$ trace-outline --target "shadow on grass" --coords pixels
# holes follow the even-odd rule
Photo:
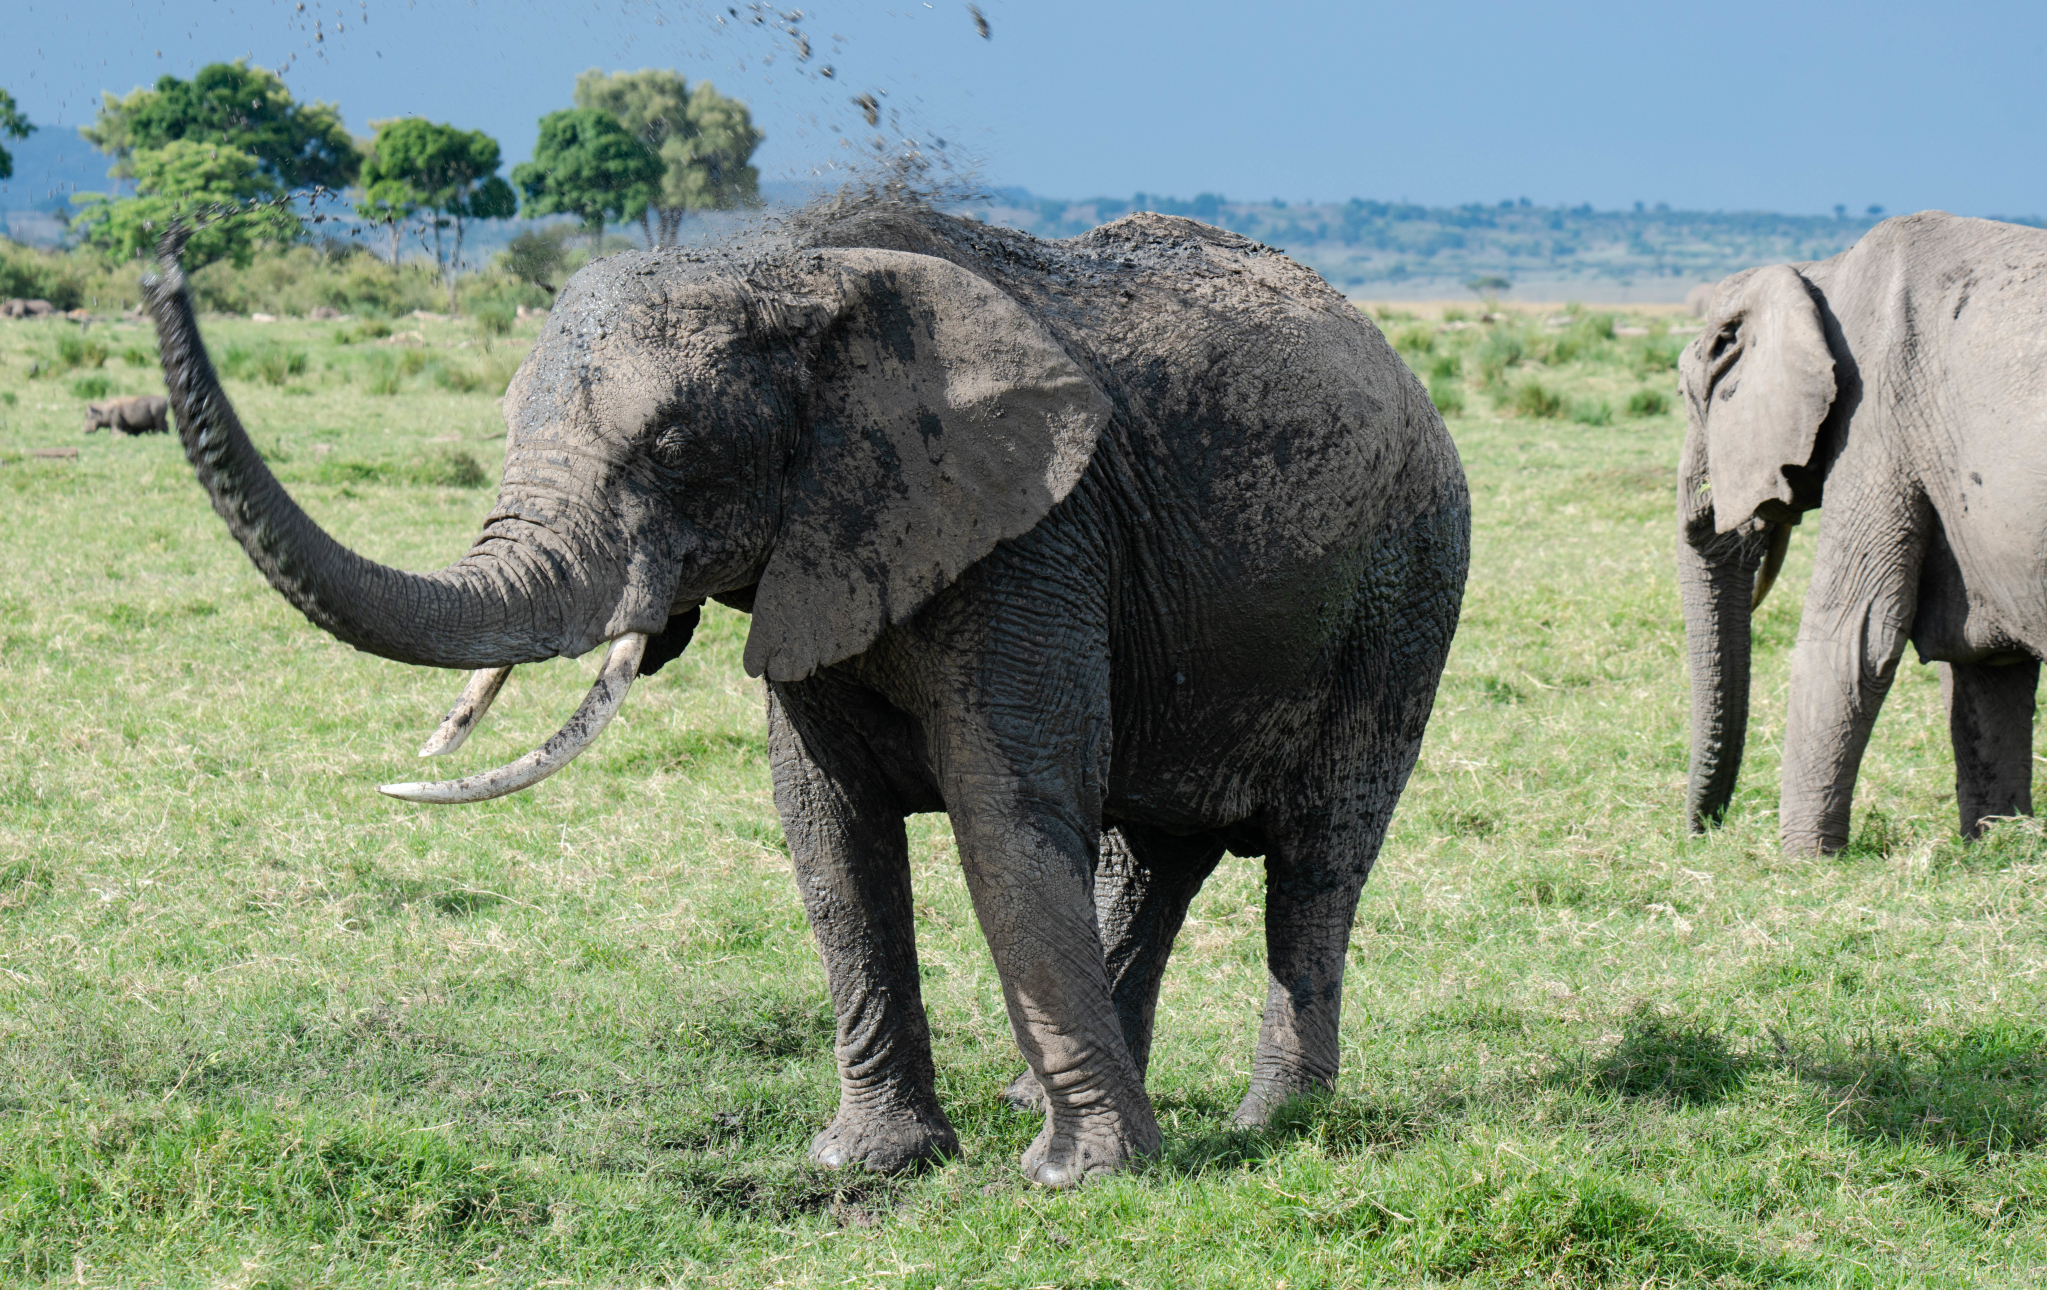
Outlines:
[[[1939,1034],[1915,1044],[1861,1045],[1811,1058],[1784,1055],[1790,1066],[1818,1094],[1827,1122],[1859,1138],[1925,1144],[1962,1151],[1973,1157],[2035,1149],[2047,1142],[2047,1028],[2003,1019],[1957,1032]]]
[[[1157,1104],[1163,1119],[1176,1110],[1189,1113],[1218,1127],[1170,1136],[1165,1154],[1150,1168],[1171,1175],[1192,1177],[1259,1164],[1301,1140],[1313,1141],[1326,1155],[1341,1156],[1389,1153],[1408,1149],[1466,1116],[1471,1104],[1466,1096],[1445,1091],[1405,1097],[1363,1099],[1341,1093],[1299,1096],[1277,1108],[1263,1128],[1235,1127],[1228,1120],[1236,1107],[1217,1098],[1160,1098]]]
[[[1618,1044],[1601,1059],[1566,1068],[1550,1078],[1553,1085],[1577,1085],[1630,1098],[1657,1099],[1685,1107],[1717,1103],[1741,1090],[1755,1066],[1754,1059],[1733,1049],[1723,1035],[1703,1026],[1667,1019],[1645,1007],[1629,1019]]]

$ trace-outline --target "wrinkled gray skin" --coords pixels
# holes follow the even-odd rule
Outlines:
[[[86,410],[84,432],[93,433],[100,429],[116,430],[132,436],[148,433],[165,433],[169,430],[167,397],[159,395],[140,395],[89,403]]]
[[[1688,817],[1694,832],[1722,816],[1734,789],[1744,744],[1748,700],[1751,596],[1759,567],[1780,560],[1790,526],[1822,504],[1827,513],[1793,656],[1779,815],[1782,846],[1791,853],[1829,852],[1847,844],[1854,781],[1868,738],[1907,642],[1940,668],[1955,750],[1959,827],[1974,836],[1985,817],[2031,813],[2031,728],[2040,657],[2047,641],[2047,327],[2047,232],[1929,211],[1880,223],[1847,252],[1826,261],[1745,271],[1721,283],[1702,331],[1680,360],[1690,424],[1679,469],[1680,575],[1692,673],[1693,721]]]
[[[835,1008],[842,1105],[811,1148],[816,1161],[894,1170],[958,1149],[937,1097],[916,957],[904,816],[946,810],[1019,1045],[1048,1096],[1045,1125],[1023,1162],[1037,1182],[1065,1186],[1160,1148],[1142,1077],[1161,969],[1190,899],[1225,849],[1266,859],[1270,986],[1242,1120],[1255,1124],[1287,1098],[1328,1088],[1336,1071],[1340,985],[1355,903],[1416,755],[1460,605],[1468,548],[1468,493],[1455,451],[1425,393],[1370,323],[1311,273],[1272,250],[1191,221],[1139,214],[1062,244],[883,202],[813,217],[786,243],[744,260],[679,250],[626,253],[592,264],[571,280],[508,394],[505,482],[482,536],[463,560],[433,575],[400,574],[340,549],[297,510],[260,463],[214,381],[174,274],[150,292],[180,426],[200,478],[258,566],[312,621],[359,648],[405,662],[472,669],[575,654],[628,631],[656,632],[643,672],[675,655],[707,596],[752,612],[746,667],[765,678],[776,799]]]

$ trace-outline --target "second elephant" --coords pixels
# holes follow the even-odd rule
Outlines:
[[[1733,794],[1747,728],[1751,613],[1780,567],[1791,527],[1816,507],[1826,512],[1792,660],[1779,821],[1781,844],[1790,852],[1827,852],[1847,845],[1853,788],[1869,736],[1908,641],[1940,667],[1955,755],[1959,826],[1972,835],[1987,817],[2030,813],[2035,692],[2047,634],[2047,312],[2047,231],[1928,212],[1881,223],[1849,250],[1826,261],[1749,270],[1726,279],[1680,364],[1689,422],[1679,473],[1680,575],[1692,673],[1693,715],[1688,817],[1694,831],[1719,818]]]

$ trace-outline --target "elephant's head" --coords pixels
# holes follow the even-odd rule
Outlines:
[[[1817,301],[1805,278],[1786,265],[1739,273],[1720,284],[1705,315],[1705,327],[1680,357],[1680,373],[1689,422],[1679,468],[1679,578],[1687,630],[1693,704],[1687,823],[1695,833],[1720,818],[1732,796],[1744,746],[1748,703],[1751,617],[1780,569],[1791,525],[1820,501],[1821,475],[1814,462],[1819,435],[1836,395],[1835,363]]]
[[[1108,402],[1042,323],[986,280],[941,258],[879,249],[812,250],[745,262],[668,252],[623,254],[588,266],[569,283],[505,397],[508,436],[501,492],[480,536],[462,559],[433,574],[408,574],[368,561],[330,539],[285,493],[249,442],[207,359],[172,248],[147,288],[184,446],[217,510],[269,581],[316,624],[356,648],[405,663],[481,669],[425,753],[452,750],[480,717],[511,665],[613,645],[604,673],[563,731],[522,761],[466,780],[385,788],[415,801],[476,801],[530,785],[576,756],[615,711],[633,677],[680,653],[705,597],[750,591],[753,619],[745,656],[749,673],[790,681],[861,652],[1003,540],[1026,532],[1076,485],[1108,415]]]

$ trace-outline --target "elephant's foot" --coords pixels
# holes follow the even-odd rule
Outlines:
[[[842,1106],[834,1121],[814,1138],[809,1151],[810,1161],[828,1168],[858,1167],[874,1173],[896,1173],[959,1155],[958,1136],[940,1108],[888,1110]]]
[[[1162,1139],[1155,1121],[1147,1114],[1142,1125],[1114,1112],[1053,1114],[1021,1161],[1024,1175],[1037,1184],[1057,1190],[1075,1187],[1090,1176],[1117,1172],[1136,1159],[1156,1155],[1162,1150]]]
[[[1000,1096],[1002,1101],[1018,1111],[1042,1114],[1046,1111],[1046,1100],[1043,1088],[1034,1073],[1027,1067],[1004,1090]]]
[[[1255,1079],[1232,1118],[1232,1125],[1237,1128],[1260,1129],[1272,1126],[1283,1108],[1319,1101],[1329,1096],[1332,1090],[1328,1082],[1305,1076],[1295,1075],[1276,1079]]]

